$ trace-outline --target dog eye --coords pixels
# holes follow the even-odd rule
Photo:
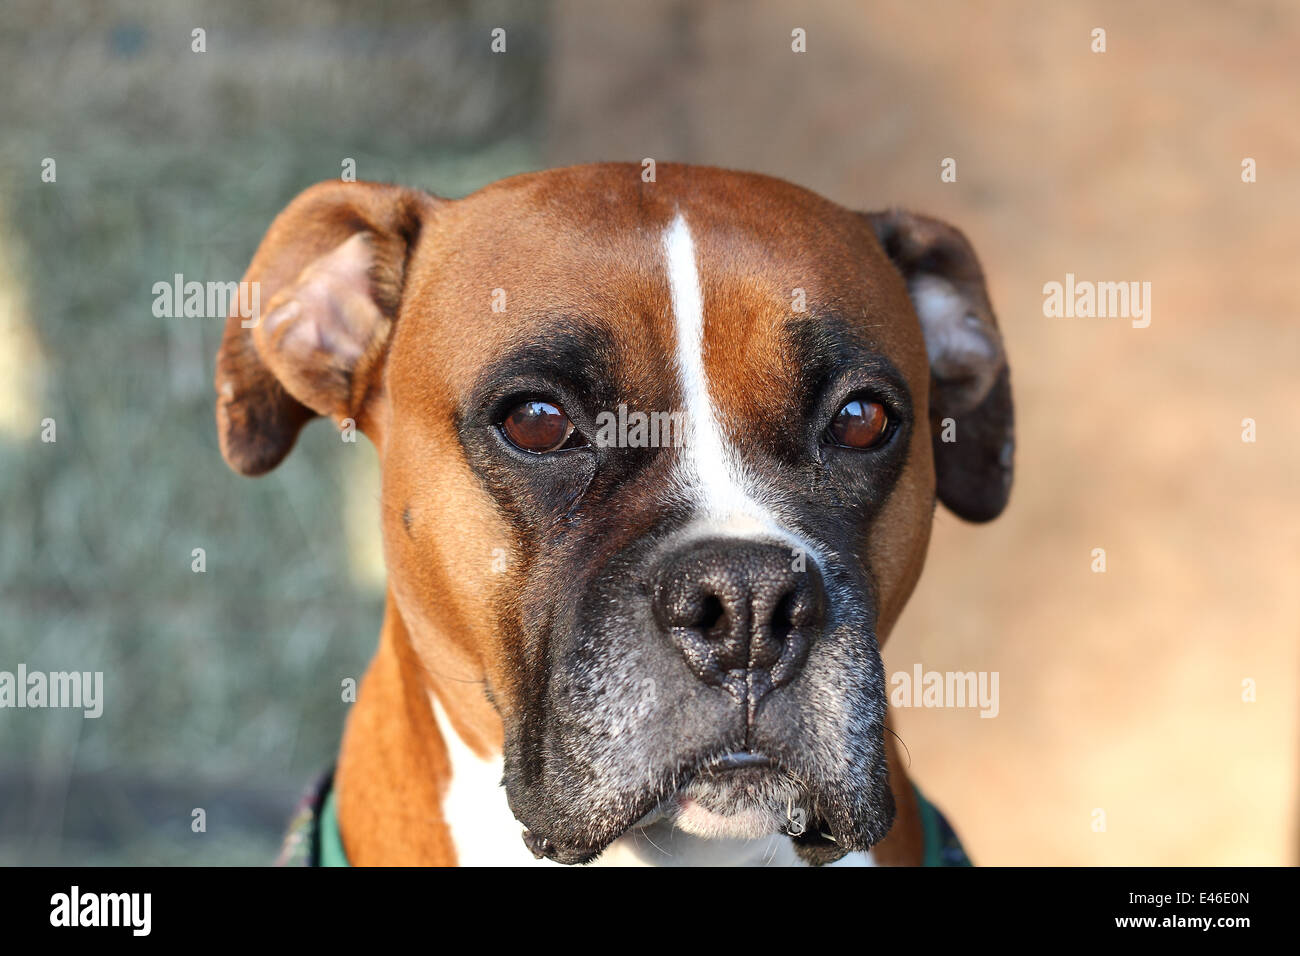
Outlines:
[[[837,413],[827,429],[828,438],[835,444],[855,449],[866,450],[882,444],[889,432],[890,420],[885,408],[879,403],[863,399],[853,399],[845,404]]]
[[[529,400],[518,405],[510,411],[500,426],[507,439],[521,450],[539,454],[558,450],[566,445],[575,434],[575,426],[561,408],[549,402],[536,400]]]

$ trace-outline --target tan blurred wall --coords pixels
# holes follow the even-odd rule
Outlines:
[[[758,170],[799,182],[851,207],[906,206],[951,219],[968,233],[982,257],[1011,355],[1018,419],[1017,483],[1008,513],[989,527],[968,527],[941,510],[924,580],[886,651],[888,669],[987,670],[1000,673],[1000,716],[982,720],[973,711],[909,710],[894,714],[917,780],[949,812],[978,862],[988,863],[1236,864],[1295,862],[1300,655],[1300,524],[1297,507],[1300,327],[1296,309],[1300,144],[1295,108],[1300,5],[962,3],[657,3],[611,5],[562,1],[555,11],[547,131],[550,163],[655,157]],[[1126,319],[1044,318],[1042,286],[1066,276],[1152,283],[1151,327],[1135,330]],[[958,182],[940,183],[939,162],[956,158]],[[1242,158],[1258,161],[1258,183],[1241,182]],[[807,53],[791,53],[790,30],[807,30]],[[1092,28],[1107,30],[1107,53],[1090,52]],[[1242,442],[1241,420],[1257,420],[1258,442]],[[1106,549],[1107,573],[1090,571],[1095,547]],[[1256,702],[1242,701],[1242,680],[1256,682]],[[1105,811],[1105,832],[1094,831],[1094,810]]]

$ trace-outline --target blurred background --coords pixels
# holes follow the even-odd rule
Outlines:
[[[52,710],[0,710],[0,863],[263,863],[272,859],[297,792],[333,759],[346,710],[340,681],[360,677],[377,641],[382,601],[374,453],[315,424],[277,472],[253,481],[230,473],[216,449],[211,379],[221,320],[153,317],[154,282],[238,280],[271,218],[300,190],[355,161],[358,178],[400,182],[455,198],[510,173],[593,160],[677,160],[761,171],[805,185],[851,208],[903,205],[956,222],[980,252],[1010,353],[1018,417],[1017,487],[1001,520],[974,528],[940,510],[924,579],[886,650],[887,670],[998,671],[1000,711],[902,709],[893,714],[918,783],[949,815],[979,864],[1279,864],[1296,862],[1300,703],[1300,329],[1296,300],[1300,196],[1300,6],[1281,3],[958,3],[542,2],[82,3],[6,0],[0,41],[0,669],[104,671],[104,716]],[[1151,323],[1043,317],[1043,283],[1079,279],[1151,282]],[[791,52],[792,29],[806,30],[807,53]],[[957,182],[940,181],[943,159],[956,159]],[[495,27],[506,29],[506,53],[490,52]],[[193,809],[206,810],[207,832],[191,832]],[[1242,183],[1244,158],[1256,160],[1257,183]],[[55,419],[57,442],[40,441],[45,418]],[[1106,30],[1106,52],[1092,52],[1094,27]],[[56,160],[56,182],[41,181],[44,159]],[[193,549],[206,550],[206,572],[192,571]],[[1105,548],[1107,571],[1096,574],[1092,549]],[[1256,421],[1257,441],[1242,441],[1244,418]]]

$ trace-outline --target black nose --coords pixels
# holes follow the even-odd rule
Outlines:
[[[766,693],[791,681],[802,667],[812,643],[823,632],[826,598],[822,579],[814,564],[801,552],[771,544],[742,540],[706,539],[669,555],[658,569],[652,586],[656,619],[683,654],[691,670],[704,682],[723,687],[753,708]]]

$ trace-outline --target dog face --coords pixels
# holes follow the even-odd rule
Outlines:
[[[754,836],[789,830],[801,855],[818,862],[873,845],[890,829],[893,811],[884,756],[885,683],[879,650],[921,572],[935,499],[972,521],[993,518],[1005,504],[1011,477],[1011,400],[1005,358],[974,252],[952,227],[903,213],[856,214],[779,180],[714,170],[660,164],[657,183],[642,182],[638,166],[597,165],[513,178],[454,203],[394,187],[330,184],[307,191],[274,222],[245,279],[261,282],[266,317],[251,330],[230,319],[217,370],[219,428],[227,461],[248,474],[274,467],[313,414],[352,419],[374,440],[382,461],[384,534],[391,595],[430,687],[485,696],[499,719],[508,798],[535,851],[564,862],[588,861],[635,824],[664,817],[702,836]]]

